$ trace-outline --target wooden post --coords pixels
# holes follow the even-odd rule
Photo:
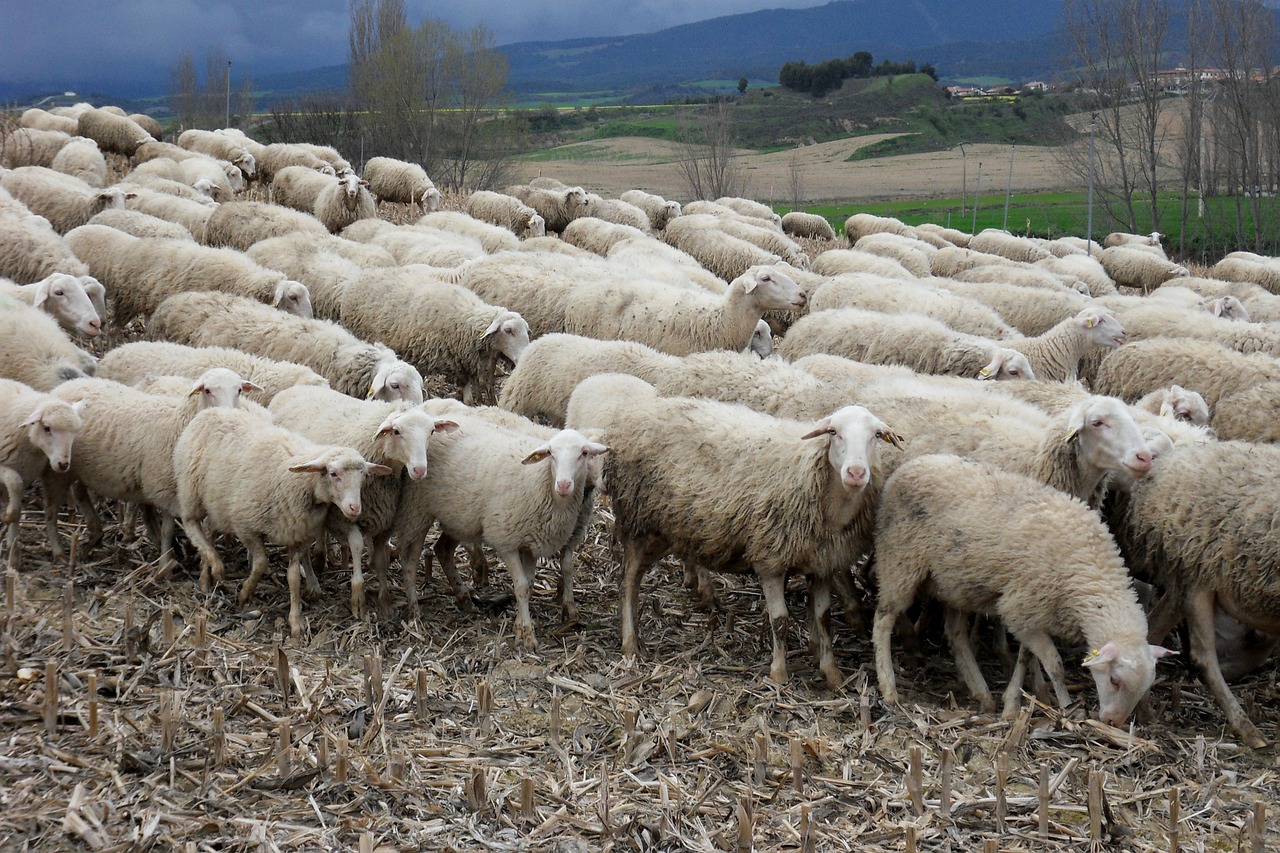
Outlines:
[[[915,825],[908,824],[905,829],[905,844],[906,853],[917,853],[917,831]]]
[[[531,820],[534,816],[534,783],[530,778],[526,777],[522,779],[520,787],[520,815],[526,820]]]
[[[225,727],[224,712],[221,707],[214,707],[212,717],[212,743],[211,750],[214,767],[220,766],[223,762],[225,753]]]
[[[132,651],[133,632],[134,624],[133,603],[131,599],[126,601],[123,618],[123,623],[121,639],[121,647],[122,655],[127,659],[131,657]]]
[[[489,679],[487,677],[478,682],[476,690],[477,716],[482,736],[488,737],[492,731],[492,715],[494,703],[494,696]]]
[[[160,700],[161,742],[161,754],[167,756],[172,755],[176,738],[177,721],[176,716],[176,691],[168,690],[162,693]]]
[[[291,775],[292,763],[291,724],[289,718],[279,720],[278,729],[278,751],[277,758],[279,774],[283,779]]]
[[[768,738],[762,733],[758,733],[755,737],[753,763],[753,780],[755,787],[762,788],[765,784],[767,768]]]
[[[47,736],[51,738],[57,733],[58,713],[58,663],[50,661],[45,664],[45,686],[43,710],[44,722]]]
[[[790,740],[791,781],[794,791],[798,794],[803,794],[804,786],[803,747],[799,737],[793,736]]]
[[[802,853],[815,853],[816,849],[816,835],[812,823],[813,823],[810,804],[806,803],[801,806],[800,826],[801,844]]]
[[[1102,788],[1102,779],[1100,771],[1093,769],[1089,773],[1087,779],[1087,806],[1088,810],[1090,839],[1091,844],[1102,844],[1102,804],[1101,800]]]
[[[606,837],[611,837],[612,833],[610,821],[610,788],[607,762],[602,761],[601,765],[599,783],[599,809],[604,833]]]
[[[275,667],[278,686],[280,694],[282,712],[287,713],[291,694],[291,685],[289,661],[286,652],[278,645],[275,650]]]
[[[415,692],[415,717],[418,722],[426,722],[428,718],[428,674],[426,670],[421,668],[416,671]]]
[[[1038,826],[1039,834],[1041,839],[1047,839],[1049,834],[1049,810],[1050,806],[1049,787],[1049,769],[1047,765],[1042,765],[1039,780],[1039,803]]]
[[[553,746],[558,748],[560,744],[561,718],[561,701],[557,690],[553,688],[553,692],[549,717],[549,732]]]
[[[1169,789],[1169,828],[1168,832],[1170,853],[1179,853],[1180,847],[1180,790],[1176,786]]]
[[[954,757],[953,750],[949,747],[944,747],[941,758],[941,767],[940,771],[941,779],[940,804],[940,811],[943,818],[949,818],[951,813],[952,783]]]
[[[62,614],[63,628],[63,648],[68,651],[73,649],[75,645],[74,602],[74,585],[71,581],[64,585]]]
[[[328,746],[328,738],[322,736],[317,738],[317,764],[320,769],[327,771],[329,765]]]
[[[1253,806],[1252,819],[1248,827],[1252,853],[1264,853],[1264,841],[1266,826],[1266,804],[1262,801],[1256,801]]]
[[[997,757],[996,767],[995,806],[995,820],[997,832],[1003,834],[1005,830],[1005,822],[1007,814],[1007,807],[1006,788],[1008,773],[1008,756],[1007,752],[1001,752]]]
[[[338,734],[336,748],[335,781],[340,784],[345,784],[347,779],[348,771],[348,737],[346,731],[344,730]]]
[[[163,613],[162,625],[163,627],[163,639],[166,650],[170,649],[176,641],[177,635],[173,606],[166,606]]]
[[[87,677],[88,723],[88,735],[92,739],[97,737],[99,729],[98,684],[97,672],[90,672]]]
[[[918,817],[924,813],[922,766],[922,748],[918,745],[911,745],[908,750],[908,769],[906,783],[907,792],[911,803],[913,814]]]

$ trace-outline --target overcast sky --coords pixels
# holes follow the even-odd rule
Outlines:
[[[100,76],[126,80],[169,68],[182,52],[190,49],[202,74],[207,51],[221,46],[238,69],[252,77],[281,71],[300,70],[346,62],[349,0],[0,0],[0,83],[84,84]],[[497,45],[521,41],[642,33],[699,20],[768,8],[798,8],[822,5],[823,0],[528,0],[404,0],[412,26],[428,18],[441,19],[461,30],[483,23],[493,32]],[[132,69],[150,69],[141,74],[130,73]]]

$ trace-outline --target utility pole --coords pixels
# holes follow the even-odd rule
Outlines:
[[[973,207],[971,231],[971,235],[976,234],[976,221],[978,213],[982,170],[982,162],[979,160],[975,185],[975,191]]]
[[[1095,165],[1095,135],[1097,112],[1092,112],[1090,118],[1090,151],[1087,202],[1088,207],[1087,214],[1087,240],[1086,251],[1092,256],[1093,195],[1094,191]]]
[[[226,91],[226,111],[224,127],[230,127],[230,110],[231,88],[231,70],[232,62],[228,59],[227,64],[225,87]]]
[[[1009,211],[1014,161],[1016,145],[1011,145],[1010,163],[1007,186],[1002,229],[1007,231],[1008,215]]]
[[[960,143],[959,146],[962,156],[962,177],[961,208],[960,215],[963,220],[966,210],[967,178],[967,157],[965,147],[966,143]]]

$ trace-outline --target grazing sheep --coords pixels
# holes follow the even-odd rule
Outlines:
[[[781,224],[784,233],[793,237],[818,240],[835,240],[835,233],[830,223],[825,217],[815,214],[798,211],[791,211],[782,216]]]
[[[354,170],[351,165],[334,147],[330,146],[299,142],[293,144],[302,148],[327,163],[334,171],[335,175],[354,174]]]
[[[112,301],[115,324],[123,326],[136,317],[149,315],[163,299],[174,293],[191,290],[214,290],[250,298],[302,317],[312,317],[310,297],[305,285],[258,265],[239,252],[199,245],[193,242],[134,237],[124,232],[102,225],[83,225],[67,235],[67,245],[89,265],[91,271],[106,287]]]
[[[519,238],[544,236],[546,232],[545,221],[533,208],[514,197],[490,191],[480,190],[469,195],[463,207],[467,214],[479,220],[507,228]]]
[[[323,190],[334,184],[336,178],[324,174],[306,166],[287,166],[276,173],[271,183],[271,202],[306,213],[313,213],[317,199]]]
[[[367,461],[387,467],[392,476],[366,480],[361,491],[362,513],[353,521],[330,506],[325,524],[330,533],[344,538],[350,551],[352,572],[351,589],[352,616],[360,620],[365,614],[364,578],[362,564],[365,538],[371,540],[370,565],[379,581],[380,598],[386,588],[385,579],[390,560],[390,536],[401,504],[402,473],[413,481],[420,481],[428,474],[428,446],[432,434],[457,429],[456,422],[401,403],[360,401],[326,388],[296,387],[279,394],[269,406],[274,423],[297,432],[316,442],[355,448]],[[310,572],[307,580],[316,581],[315,572]]]
[[[957,247],[941,248],[930,257],[930,265],[933,276],[948,277],[955,277],[960,273],[973,268],[983,266],[1000,265],[1017,268],[1024,268],[1024,265],[998,255]]]
[[[588,195],[582,187],[566,187],[562,189],[549,189],[537,188],[526,185],[515,185],[505,188],[505,194],[516,198],[536,211],[542,218],[547,232],[561,233],[568,224],[579,216],[592,215],[588,201]]]
[[[0,142],[0,166],[11,169],[26,166],[34,166],[51,167],[54,159],[64,146],[72,139],[74,135],[53,130],[42,130],[27,128],[18,128],[5,135]]]
[[[1172,279],[1189,276],[1187,269],[1155,255],[1125,246],[1116,246],[1103,249],[1098,258],[1107,273],[1113,280],[1117,286],[1127,286],[1149,291]]]
[[[886,481],[876,519],[873,567],[878,587],[873,636],[879,687],[885,703],[898,703],[890,643],[893,626],[924,587],[947,608],[946,627],[960,675],[986,712],[995,708],[970,646],[966,613],[998,616],[1022,646],[1004,701],[1004,717],[1016,714],[1028,655],[1036,655],[1063,709],[1070,703],[1062,662],[1053,641],[1055,637],[1093,648],[1083,664],[1091,670],[1100,697],[1099,719],[1112,726],[1121,725],[1154,681],[1156,660],[1170,652],[1147,643],[1147,623],[1114,540],[1097,514],[1079,501],[1018,474],[954,456],[926,455],[906,462]],[[975,512],[1001,521],[992,525],[971,523]]]
[[[486,222],[458,211],[440,211],[427,214],[417,221],[413,227],[433,229],[469,236],[479,240],[487,252],[491,254],[506,250],[514,250],[520,247],[522,241],[507,228]]]
[[[64,240],[43,218],[27,212],[24,205],[21,212],[8,208],[0,208],[0,278],[7,278],[19,284],[31,284],[57,272],[77,276],[89,274],[88,267],[67,248]]]
[[[905,236],[912,236],[912,229],[897,219],[864,213],[857,213],[847,218],[844,224],[844,233],[851,247],[859,239],[869,234],[876,233],[890,233]]]
[[[182,226],[194,240],[203,242],[207,229],[208,222],[216,208],[210,205],[143,188],[132,189],[135,198],[126,201],[126,209],[146,214]]]
[[[223,564],[202,524],[207,522],[212,531],[232,533],[250,550],[252,569],[240,591],[240,602],[246,604],[268,567],[267,542],[288,548],[289,624],[293,637],[302,634],[301,605],[302,558],[322,532],[329,504],[333,504],[350,520],[361,515],[361,488],[366,477],[390,474],[388,467],[370,463],[351,447],[318,445],[291,431],[273,425],[250,413],[214,409],[199,414],[182,434],[174,450],[173,458],[182,526],[202,557],[201,586],[206,589],[223,578]]]
[[[229,201],[245,187],[243,175],[237,167],[225,161],[219,161],[209,156],[188,152],[188,156],[179,161],[161,157],[140,164],[129,174],[129,180],[134,180],[139,175],[152,175],[181,183],[194,188],[203,180],[214,186],[210,198],[219,202]]]
[[[489,304],[463,286],[425,278],[417,273],[403,270],[367,271],[363,277],[347,285],[341,304],[340,323],[358,336],[387,345],[425,376],[439,374],[447,381],[461,387],[464,401],[470,404],[475,397],[493,400],[496,368],[500,358],[516,365],[529,340],[529,326],[518,313]]]
[[[826,353],[879,364],[902,364],[924,373],[947,374],[972,378],[1017,379],[1035,378],[1035,374],[1026,356],[989,339],[961,333],[923,315],[882,313],[849,308],[842,308],[812,313],[796,322],[784,337],[778,354],[790,360],[817,353]]]
[[[259,241],[296,232],[322,234],[329,233],[324,225],[313,216],[278,205],[254,201],[233,201],[219,205],[209,217],[203,238],[196,235],[206,245],[235,248],[243,252]]]
[[[602,198],[592,193],[587,195],[588,199],[585,212],[579,216],[588,216],[601,220],[630,227],[647,234],[650,230],[649,217],[643,209],[631,203],[620,199]]]
[[[955,279],[965,282],[999,282],[1026,288],[1045,289],[1055,292],[1060,292],[1065,289],[1073,290],[1086,296],[1090,295],[1087,283],[1073,277],[1065,277],[1034,266],[1013,266],[1009,264],[975,266],[957,274]]]
[[[91,187],[102,188],[106,186],[107,166],[105,158],[95,141],[81,137],[73,137],[57,153],[50,165],[53,170],[82,180]]]
[[[136,165],[158,159],[166,159],[178,162],[189,158],[210,156],[196,151],[192,151],[170,142],[156,141],[149,141],[140,146],[131,158]]]
[[[922,223],[914,228],[920,239],[927,239],[927,235],[931,234],[956,247],[967,248],[972,236],[957,229],[945,227],[934,223]],[[945,248],[944,245],[937,248]]]
[[[1160,250],[1160,255],[1164,254],[1161,242],[1163,234],[1157,231],[1153,231],[1148,235],[1142,235],[1123,232],[1111,232],[1102,241],[1102,247],[1125,246],[1146,249],[1155,248]]]
[[[603,257],[607,257],[611,249],[620,242],[628,240],[649,240],[646,232],[634,226],[610,221],[590,215],[577,217],[561,231],[560,239],[564,242]]]
[[[1099,261],[1085,254],[1081,253],[1063,257],[1054,257],[1036,262],[1034,265],[1069,279],[1077,279],[1085,283],[1091,296],[1098,297],[1116,293],[1115,284]]]
[[[1214,278],[1227,281],[1252,283],[1258,285],[1273,294],[1280,294],[1280,266],[1270,260],[1256,256],[1251,258],[1237,253],[1232,253],[1221,260],[1211,268],[1211,273]]]
[[[1232,321],[1247,323],[1252,322],[1248,312],[1243,302],[1237,297],[1233,295],[1225,295],[1212,300],[1205,305],[1207,311],[1215,316]]]
[[[128,157],[132,156],[139,146],[148,141],[154,141],[152,136],[138,124],[123,115],[116,115],[104,109],[90,109],[83,112],[78,116],[77,135],[92,139],[103,152],[115,153]]]
[[[1029,239],[1015,236],[1007,232],[994,229],[984,229],[970,239],[967,248],[973,251],[996,255],[1021,263],[1032,263],[1052,257],[1051,253]]]
[[[21,382],[38,391],[46,392],[63,382],[92,373],[97,360],[73,344],[54,318],[44,311],[27,305],[15,298],[0,293],[0,377]]]
[[[71,405],[52,395],[36,391],[21,382],[0,378],[0,488],[0,495],[4,498],[0,521],[5,527],[6,567],[15,571],[19,566],[20,549],[18,544],[19,520],[24,489],[47,470],[66,471],[70,465],[74,440],[82,427],[83,404]]]
[[[866,252],[895,261],[910,273],[915,278],[923,278],[931,275],[930,255],[937,250],[927,244],[913,237],[907,237],[885,232],[881,232],[861,237],[853,247],[854,251]]]
[[[1221,398],[1248,388],[1280,381],[1280,366],[1275,359],[1261,354],[1245,355],[1213,342],[1182,338],[1154,338],[1129,344],[1109,354],[1102,362],[1092,384],[1098,391],[1133,401],[1150,392],[1176,383],[1201,394],[1210,407],[1215,407]]]
[[[692,256],[705,268],[726,282],[730,282],[742,275],[753,266],[767,266],[781,263],[781,258],[740,237],[734,236],[716,227],[710,227],[703,215],[683,215],[671,221],[661,235],[664,242]]]
[[[192,233],[183,225],[136,210],[122,209],[107,209],[93,216],[87,224],[111,227],[137,237],[150,237],[174,240],[195,241]]]
[[[769,206],[751,199],[729,196],[725,196],[716,199],[714,203],[728,208],[741,216],[762,220],[775,229],[781,229],[781,217]]]
[[[1039,335],[1066,319],[1074,316],[1091,305],[1091,300],[1082,294],[1067,291],[1035,290],[1031,292],[1016,285],[999,282],[964,282],[948,278],[933,278],[930,282],[951,292],[977,301],[989,307],[1008,323],[1024,335]]]
[[[321,192],[316,199],[312,213],[330,232],[336,234],[349,225],[359,220],[377,218],[377,209],[373,198],[366,188],[367,183],[353,173],[346,173],[341,177],[330,182]]]
[[[1126,329],[1111,311],[1100,307],[1091,307],[1083,310],[1074,317],[1061,322],[1039,336],[1005,341],[1003,345],[1026,356],[1036,377],[1044,381],[1070,381],[1077,379],[1081,361],[1096,350],[1113,348],[1123,345],[1126,339]]]
[[[1210,418],[1209,408],[1203,396],[1197,392],[1187,390],[1176,384],[1167,388],[1157,389],[1143,396],[1133,403],[1136,408],[1164,417],[1169,417],[1198,426],[1208,426]]]
[[[640,190],[629,190],[621,194],[620,199],[638,207],[645,212],[648,218],[650,230],[655,233],[661,232],[671,220],[682,215],[682,208],[678,202],[667,200],[660,196]]]
[[[276,173],[289,166],[303,166],[333,177],[337,173],[333,166],[300,144],[279,142],[261,146],[254,155],[256,163],[257,174],[260,180],[267,182],[273,181]]]
[[[246,178],[253,178],[257,173],[255,155],[243,144],[243,140],[231,137],[224,132],[192,129],[183,132],[177,139],[178,146],[189,151],[205,154],[217,159],[235,164],[243,173]]]
[[[690,398],[661,398],[643,379],[606,373],[582,381],[569,400],[567,423],[577,429],[598,429],[610,448],[603,475],[615,518],[615,533],[624,548],[621,612],[622,651],[630,659],[639,655],[637,625],[639,585],[645,569],[667,553],[679,553],[686,561],[718,571],[755,573],[763,588],[773,639],[770,677],[781,683],[787,680],[786,649],[788,610],[783,593],[787,575],[795,571],[806,578],[810,590],[812,650],[831,689],[837,689],[844,679],[834,660],[827,620],[833,574],[846,571],[869,546],[870,513],[864,511],[878,490],[878,442],[902,443],[900,437],[864,407],[843,407],[815,423],[783,420],[739,406]]]
[[[749,218],[712,218],[708,220],[696,215],[688,218],[688,223],[681,223],[690,227],[712,227],[753,244],[767,252],[777,255],[781,260],[799,269],[808,270],[811,264],[806,253],[788,236],[759,219]]]
[[[201,179],[191,184],[162,177],[147,171],[134,170],[116,186],[133,191],[148,190],[180,198],[184,200],[203,204],[211,208],[218,203],[213,196],[219,192],[217,186],[207,179]]]
[[[146,114],[129,114],[125,117],[135,123],[149,134],[153,139],[158,141],[163,139],[163,126],[153,117]]]
[[[230,346],[264,358],[303,364],[327,379],[333,388],[355,397],[392,401],[404,399],[416,404],[423,400],[422,376],[385,346],[365,342],[335,323],[301,318],[240,297],[214,292],[177,293],[164,300],[153,314],[148,329],[150,337],[193,346]]]
[[[424,213],[438,210],[442,196],[420,165],[388,157],[372,157],[365,163],[362,177],[368,182],[369,191],[379,206],[385,201],[415,205]]]
[[[806,297],[790,276],[772,265],[751,268],[731,282],[725,293],[719,296],[698,290],[641,285],[624,282],[602,283],[582,283],[568,293],[565,302],[565,331],[590,337],[634,340],[675,356],[712,349],[743,350],[748,346],[764,311],[774,309],[800,309],[806,304]]]
[[[811,268],[814,273],[825,276],[833,276],[847,274],[868,274],[898,280],[914,281],[917,277],[895,259],[863,251],[851,249],[831,249],[818,254],[812,262]]]
[[[1194,310],[1188,310],[1182,306],[1151,298],[1135,297],[1140,300],[1138,306],[1121,309],[1119,313],[1134,340],[1162,337],[1194,338],[1214,341],[1244,354],[1259,352],[1280,358],[1280,329],[1266,323],[1236,322],[1216,316],[1200,307]],[[1191,291],[1190,296],[1200,305],[1200,298]]]
[[[363,219],[343,230],[343,238],[363,241],[386,250],[401,265],[422,264],[439,268],[453,268],[486,255],[483,245],[474,237],[430,228],[410,226],[396,226],[380,219]],[[366,223],[373,228],[366,231]],[[532,238],[542,240],[552,238]]]
[[[302,282],[309,291],[314,317],[337,322],[340,316],[343,294],[350,283],[359,279],[366,271],[364,267],[340,253],[340,247],[331,242],[351,243],[341,238],[331,237],[322,240],[312,233],[271,238],[254,244],[246,254],[250,259],[264,267],[275,270],[292,279]]]
[[[161,341],[140,341],[117,346],[103,355],[96,376],[136,387],[141,381],[158,376],[179,376],[195,379],[211,368],[225,368],[243,377],[259,388],[247,391],[247,399],[264,406],[269,405],[274,396],[286,389],[296,386],[328,386],[327,380],[304,365],[258,357],[236,349],[221,347],[193,347]]]
[[[627,271],[628,276],[639,274],[647,279],[678,287],[695,288],[722,295],[727,288],[726,282],[704,268],[692,257],[676,248],[646,236],[625,238],[613,243],[606,256],[614,264]],[[566,229],[566,234],[575,230],[579,222],[592,222],[590,218],[581,218]],[[804,283],[798,270],[790,270],[791,274],[803,288]]]
[[[678,358],[633,341],[601,340],[566,334],[555,333],[545,335],[532,342],[503,384],[499,402],[500,407],[530,419],[544,421],[556,427],[563,427],[570,396],[578,383],[589,376],[612,372],[634,375],[652,384],[666,371],[673,369],[679,362]]]
[[[24,111],[21,115],[19,121],[20,127],[44,130],[55,130],[74,136],[77,132],[78,122],[74,117],[56,115],[39,108],[31,108]]]
[[[77,178],[44,168],[32,166],[19,168],[0,174],[0,185],[29,208],[31,212],[43,216],[58,234],[64,234],[74,228],[84,224],[96,213],[109,208],[122,208],[126,200],[132,197],[132,192],[113,187],[97,189]]]
[[[994,311],[979,302],[924,283],[907,282],[864,274],[847,274],[830,278],[810,295],[809,313],[840,308],[854,308],[889,313],[917,313],[936,319],[959,332],[1000,340],[1015,337],[1019,334]]]
[[[29,306],[43,310],[55,318],[63,329],[89,337],[96,337],[101,332],[101,319],[105,312],[104,296],[105,288],[92,276],[74,276],[63,273],[54,273],[40,281],[26,285],[18,285],[0,278],[0,295],[14,298]]]

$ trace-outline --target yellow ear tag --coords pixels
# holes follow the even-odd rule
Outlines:
[[[366,397],[366,400],[371,400],[375,396],[376,390],[376,383],[372,384]]]
[[[991,367],[985,367],[980,371],[979,375],[981,378],[985,378],[989,377],[992,373]]]
[[[1082,662],[1082,665],[1087,666],[1095,662],[1100,654],[1100,650],[1096,649],[1092,649]]]
[[[1090,328],[1094,327],[1097,323],[1097,318],[1091,316],[1086,319],[1086,328]]]
[[[1070,427],[1064,437],[1064,441],[1069,441],[1079,432],[1079,427]]]
[[[196,387],[189,392],[188,396],[195,396],[201,393],[201,387]]]

